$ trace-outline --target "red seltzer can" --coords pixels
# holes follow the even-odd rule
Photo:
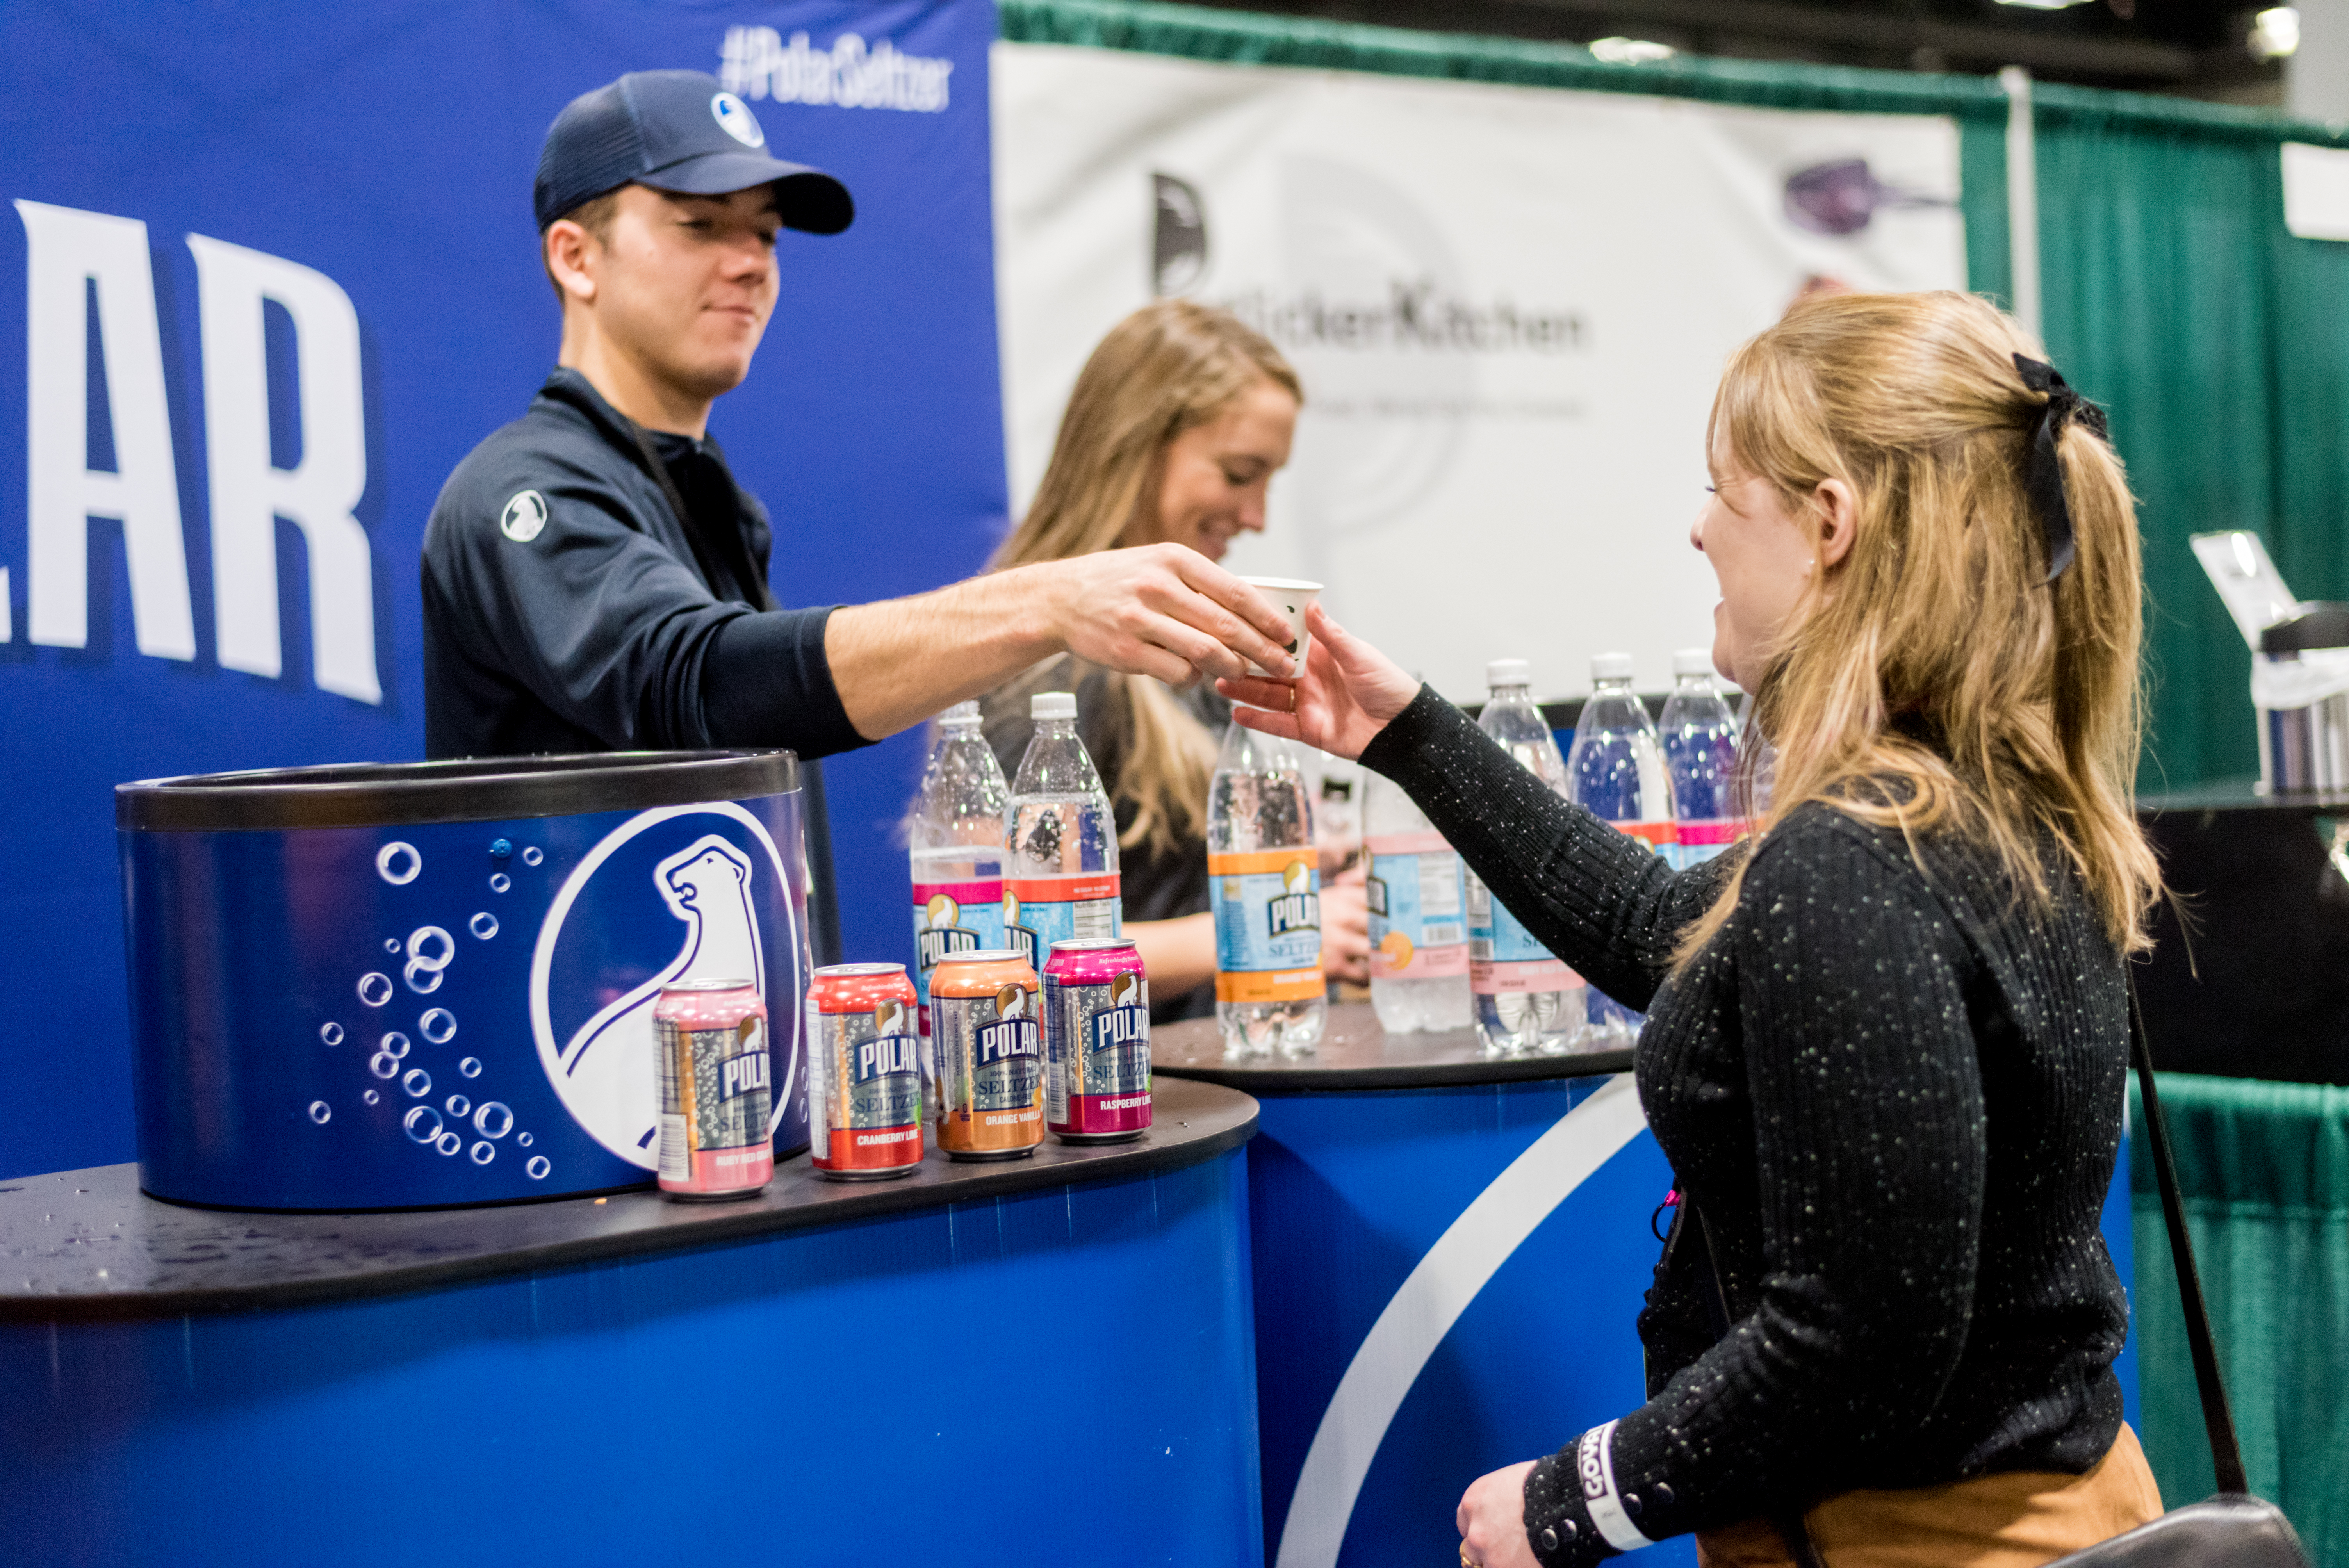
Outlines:
[[[773,1166],[770,1129],[771,1100],[767,1011],[759,993],[748,979],[691,979],[664,986],[654,1014],[659,1095],[658,1183],[663,1191],[683,1198],[724,1198],[755,1191],[770,1181]]]
[[[1152,1124],[1148,985],[1143,962],[1131,937],[1064,939],[1054,943],[1042,977],[1046,1068],[1046,1125],[1059,1139],[1071,1143],[1116,1142],[1140,1137]]]
[[[905,1175],[923,1162],[921,1045],[917,1021],[917,991],[902,963],[834,965],[815,969],[805,1006],[810,1047],[809,1109],[812,1164],[820,1173],[836,1180],[873,1180]]]

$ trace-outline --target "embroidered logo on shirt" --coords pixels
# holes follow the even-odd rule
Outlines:
[[[526,490],[514,495],[503,509],[500,522],[502,532],[517,542],[529,543],[539,535],[548,521],[548,509],[542,495],[534,490]]]

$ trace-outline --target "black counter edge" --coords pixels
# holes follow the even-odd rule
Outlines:
[[[1058,1186],[1125,1180],[1185,1169],[1245,1145],[1257,1131],[1257,1114],[1252,1103],[1242,1120],[1219,1132],[1170,1145],[1109,1146],[1077,1167],[1018,1161],[958,1177],[951,1198],[931,1184],[895,1181],[860,1185],[816,1205],[730,1212],[712,1204],[707,1220],[684,1235],[672,1229],[588,1237],[332,1278],[290,1280],[261,1285],[163,1292],[119,1292],[95,1295],[0,1296],[0,1324],[127,1322],[201,1314],[235,1313],[394,1297],[425,1290],[655,1253],[683,1253],[793,1231],[864,1221],[896,1212],[1001,1198]]]
[[[1511,1057],[1485,1061],[1350,1068],[1153,1064],[1153,1072],[1212,1083],[1247,1092],[1335,1093],[1364,1090],[1461,1087],[1609,1076],[1633,1069],[1636,1052],[1626,1049],[1565,1057]]]

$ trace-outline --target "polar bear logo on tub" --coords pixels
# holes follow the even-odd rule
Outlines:
[[[560,1052],[559,1069],[568,1081],[564,1099],[573,1115],[609,1149],[639,1150],[639,1162],[650,1166],[656,1148],[658,1109],[649,1090],[656,1081],[653,1010],[664,987],[687,979],[744,979],[766,995],[766,970],[753,901],[753,864],[748,854],[714,833],[658,861],[651,881],[667,909],[686,926],[679,948],[659,972],[598,1012],[576,1031]]]

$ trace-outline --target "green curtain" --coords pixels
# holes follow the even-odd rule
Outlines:
[[[2240,527],[2261,533],[2292,589],[2305,598],[2349,597],[2349,245],[2291,238],[2282,223],[2279,124],[2125,96],[2049,87],[2039,94],[2037,123],[2045,333],[2054,357],[2083,393],[2106,403],[2142,505],[2151,625],[2152,727],[2141,786],[2149,790],[2256,773],[2258,758],[2247,690],[2251,658],[2186,543],[2191,532]]]
[[[2249,655],[2187,548],[2190,532],[2240,526],[2261,531],[2292,587],[2303,597],[2349,597],[2349,244],[2294,240],[2282,229],[2279,144],[2286,139],[2349,146],[2349,134],[2254,110],[2043,84],[2035,92],[2044,328],[2053,356],[2075,386],[2111,407],[2116,437],[2143,504],[2149,592],[2152,722],[2140,787],[2153,791],[2253,774],[2257,757],[2248,698]],[[1678,97],[1791,108],[1947,114],[1959,123],[1970,282],[1976,291],[2004,299],[2011,282],[2004,161],[2005,98],[1988,79],[1684,57],[1641,66],[1607,66],[1578,47],[1112,0],[999,0],[1001,35],[1009,40],[1126,49],[1214,60]]]
[[[2349,1568],[2349,1088],[2163,1073],[2157,1079],[2172,1137],[2189,1228],[2251,1486],[2287,1511],[2317,1564]],[[2137,1334],[2143,1441],[2168,1504],[2209,1497],[2215,1484],[2147,1140],[2131,1138],[2134,1254],[2133,1332]],[[2143,1120],[2132,1085],[2133,1126]]]

